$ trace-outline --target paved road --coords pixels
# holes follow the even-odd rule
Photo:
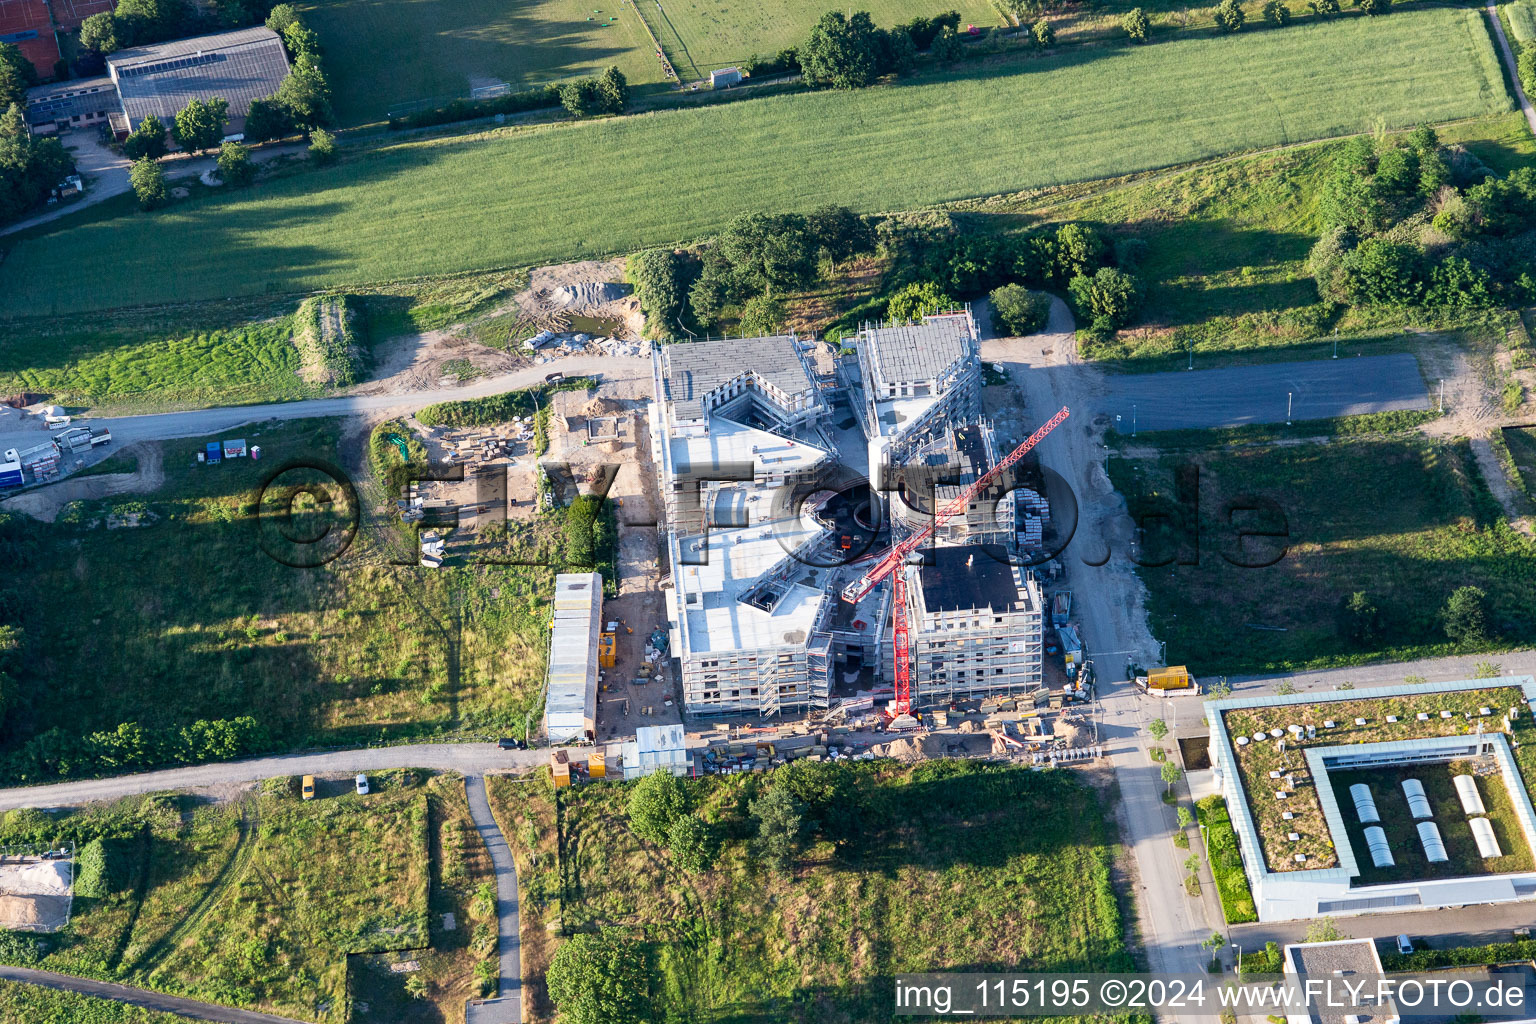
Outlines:
[[[348,775],[392,768],[416,768],[457,772],[466,775],[527,770],[548,760],[546,750],[504,751],[491,742],[419,744],[319,753],[303,753],[148,772],[116,777],[0,790],[0,810],[65,806],[165,790],[239,784],[285,775],[320,774]]]
[[[1151,374],[1124,374],[1106,378],[1110,389],[1101,408],[1093,410],[1121,417],[1115,428],[1125,435],[1137,430],[1228,427],[1249,424],[1310,420],[1393,410],[1424,410],[1432,406],[1415,357],[1406,353]],[[1291,395],[1291,411],[1287,416],[1287,395]]]
[[[557,370],[571,376],[603,373],[606,379],[629,379],[638,375],[651,376],[650,359],[586,355],[569,357],[460,386],[407,394],[346,396],[290,402],[120,417],[81,417],[78,422],[111,429],[115,445],[220,434],[248,424],[266,421],[355,415],[382,412],[412,412],[434,403],[485,397],[542,383],[546,375]],[[25,429],[19,428],[12,417],[0,418],[0,450],[38,443],[46,435],[39,418],[33,417]]]
[[[1532,132],[1536,135],[1536,114],[1521,84],[1517,68],[1517,63],[1497,13],[1497,5],[1490,3],[1485,7],[1505,66],[1512,81],[1520,107]]]
[[[466,1004],[466,1024],[521,1024],[521,969],[518,890],[515,862],[505,839],[496,822],[489,806],[484,776],[470,775],[465,778],[466,795],[471,816],[492,860],[496,878],[497,896],[498,936],[501,966],[498,998],[493,1000],[476,1000]]]
[[[72,977],[51,972],[11,966],[0,966],[0,979],[84,994],[161,1012],[178,1014],[192,1019],[230,1024],[301,1024],[295,1019],[257,1012],[219,1006],[195,1000],[148,991],[117,984]]]

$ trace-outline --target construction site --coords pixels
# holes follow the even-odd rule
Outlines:
[[[649,432],[659,491],[667,661],[677,676],[681,709],[692,719],[774,723],[790,746],[827,747],[817,727],[902,729],[943,726],[949,715],[992,716],[952,739],[973,752],[1034,754],[1093,746],[1082,710],[1070,744],[1057,744],[1049,713],[1092,698],[1092,666],[1083,667],[1080,642],[1053,688],[1045,673],[1048,559],[1042,547],[1050,516],[1036,464],[1025,456],[1070,414],[1063,408],[1012,451],[999,452],[996,433],[982,411],[982,369],[976,324],[966,307],[907,324],[869,325],[844,341],[836,357],[792,335],[662,346],[653,351],[654,395]],[[754,760],[756,752],[742,750],[731,758]]]

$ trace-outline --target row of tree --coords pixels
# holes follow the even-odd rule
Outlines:
[[[268,732],[251,716],[240,716],[232,719],[198,720],[186,726],[149,727],[137,722],[120,723],[116,728],[82,735],[55,728],[34,736],[4,758],[0,770],[8,780],[18,782],[112,774],[147,768],[228,760],[257,753],[269,748]]]
[[[1319,193],[1317,207],[1325,229],[1309,255],[1309,266],[1324,301],[1361,306],[1486,307],[1504,302],[1524,304],[1536,300],[1536,169],[1520,168],[1501,178],[1466,149],[1443,149],[1433,129],[1424,126],[1403,137],[1355,138],[1340,145]]]

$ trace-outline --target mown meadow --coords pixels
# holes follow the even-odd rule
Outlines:
[[[833,201],[864,210],[892,210],[1107,177],[1234,152],[1360,131],[1503,112],[1511,103],[1480,12],[1434,9],[1134,48],[1085,48],[1034,59],[1002,61],[861,91],[797,94],[638,116],[382,146],[360,151],[337,166],[273,179],[246,193],[197,198],[154,215],[129,214],[22,240],[0,264],[0,289],[11,315],[296,291],[608,254],[711,232],[745,209],[802,209]]]

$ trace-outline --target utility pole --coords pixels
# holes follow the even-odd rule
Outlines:
[[[1188,362],[1187,369],[1192,371],[1193,367],[1192,362],[1192,338],[1188,338],[1187,340]]]
[[[1338,359],[1338,330],[1336,327],[1333,333],[1333,359]]]
[[[1136,437],[1137,431],[1137,405],[1133,402],[1133,438]]]
[[[1293,392],[1288,392],[1287,415],[1287,426],[1291,425],[1292,421],[1292,408]]]
[[[1438,411],[1442,414],[1444,413],[1444,381],[1442,377],[1439,382],[1439,407]]]

